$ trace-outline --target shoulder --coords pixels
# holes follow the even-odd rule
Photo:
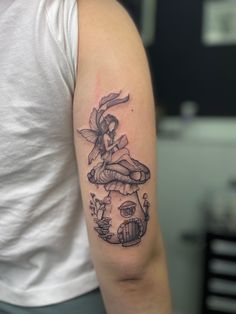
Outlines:
[[[125,11],[119,1],[115,0],[77,0],[77,1],[79,8],[89,10],[89,11],[94,13],[95,14],[104,14],[108,9],[108,11],[113,10],[113,12],[120,12]]]
[[[130,53],[135,51],[135,54],[143,53],[143,49],[142,42],[136,27],[130,16],[124,8],[118,1],[114,0],[78,0],[79,30],[79,54],[80,60],[84,60],[89,59],[89,63],[93,59],[103,62],[112,62],[114,61],[113,57],[120,60],[124,57],[128,58]],[[105,57],[109,54],[109,58]]]
[[[95,29],[99,32],[103,29],[107,32],[112,31],[111,27],[107,27],[110,26],[117,27],[117,29],[112,29],[115,31],[123,27],[121,22],[133,25],[132,20],[127,12],[124,8],[118,1],[114,0],[77,0],[78,4],[78,9],[80,20],[86,22],[86,28],[88,32]]]
[[[107,141],[108,140],[110,139],[109,135],[105,133],[103,136],[103,139]]]

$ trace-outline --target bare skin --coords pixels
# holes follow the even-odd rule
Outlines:
[[[157,214],[156,190],[157,186],[155,110],[149,69],[144,49],[136,28],[125,10],[115,0],[78,0],[79,8],[79,51],[77,81],[73,110],[75,146],[80,178],[84,210],[93,261],[108,314],[171,314],[170,295],[164,247]],[[112,99],[113,103],[103,107],[108,99]]]

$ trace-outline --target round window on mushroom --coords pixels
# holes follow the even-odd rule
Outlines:
[[[136,208],[136,203],[135,203],[131,201],[127,201],[123,203],[122,203],[120,207],[118,208],[120,211],[121,216],[127,218],[128,218],[134,215]]]

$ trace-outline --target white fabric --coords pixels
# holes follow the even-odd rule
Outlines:
[[[77,9],[76,0],[0,0],[0,301],[23,306],[42,306],[61,302],[80,295],[99,287],[91,260],[84,216],[82,210],[73,136],[72,110],[75,82],[77,47]]]

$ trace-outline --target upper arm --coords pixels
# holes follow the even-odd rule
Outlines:
[[[118,265],[124,266],[122,270],[124,277],[133,270],[135,276],[148,262],[152,256],[161,252],[161,240],[157,217],[156,204],[156,137],[154,104],[152,88],[148,64],[144,49],[136,28],[127,13],[116,1],[102,0],[80,0],[79,5],[79,51],[77,84],[75,94],[73,111],[75,143],[84,208],[92,254],[96,268],[99,273],[117,269]],[[113,155],[114,160],[109,162],[104,157],[104,147],[101,140],[96,132],[106,132],[105,122],[98,125],[94,108],[99,112],[99,103],[105,111],[101,120],[109,114],[117,119],[118,123],[115,129],[115,140],[125,134],[117,155]],[[135,178],[135,174],[130,175],[134,169],[143,174],[143,180]],[[98,152],[93,154],[89,164],[88,157],[96,144],[96,137],[100,144],[94,149]],[[136,162],[136,168],[128,162],[130,158]],[[110,100],[102,98],[109,95]],[[128,145],[123,145],[128,139]],[[123,156],[119,160],[119,154]],[[123,159],[127,162],[119,162]]]

